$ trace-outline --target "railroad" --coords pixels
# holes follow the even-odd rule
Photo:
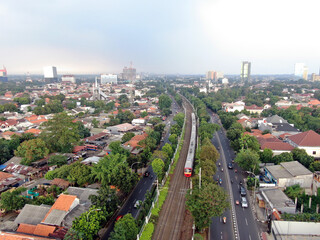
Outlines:
[[[190,185],[189,178],[184,177],[184,168],[187,157],[189,150],[190,141],[192,125],[192,119],[191,115],[193,111],[192,107],[183,97],[183,103],[186,110],[185,136],[183,144],[177,164],[171,179],[168,193],[167,198],[164,204],[160,213],[158,221],[152,239],[157,240],[173,240],[180,239],[181,235],[182,226],[185,209],[185,196],[188,189]]]

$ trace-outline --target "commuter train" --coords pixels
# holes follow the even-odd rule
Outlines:
[[[196,118],[194,113],[193,112],[191,116],[192,118],[192,124],[190,142],[187,157],[184,169],[184,175],[187,177],[191,177],[193,169],[195,153],[196,149],[197,138],[197,134],[196,127],[197,127]]]

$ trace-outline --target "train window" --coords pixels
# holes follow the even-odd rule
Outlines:
[[[191,169],[185,169],[185,173],[191,173]]]

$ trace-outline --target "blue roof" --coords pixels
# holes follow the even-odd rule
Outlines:
[[[6,165],[0,165],[0,170],[2,170],[6,168]]]

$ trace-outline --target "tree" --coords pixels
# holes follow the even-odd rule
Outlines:
[[[62,155],[54,155],[50,157],[48,161],[48,165],[51,166],[58,165],[56,166],[60,167],[64,165],[67,164],[67,160],[68,158],[66,156]]]
[[[208,160],[213,162],[214,164],[219,159],[220,155],[219,153],[214,146],[210,141],[207,137],[201,148],[199,156],[200,160],[201,161]]]
[[[85,234],[76,230],[75,230],[71,228],[70,228],[64,237],[64,240],[85,240]]]
[[[286,152],[282,153],[279,155],[274,156],[273,158],[273,162],[276,164],[280,164],[282,162],[288,162],[293,161],[292,153],[291,153]]]
[[[152,161],[152,166],[153,170],[156,174],[159,181],[161,181],[163,176],[164,165],[165,165],[163,161],[164,160],[162,160],[158,158],[157,158]]]
[[[74,146],[78,143],[80,139],[78,125],[74,123],[72,117],[68,116],[66,112],[63,112],[55,115],[52,119],[45,123],[44,124],[45,128],[40,136],[46,143],[51,152],[62,152],[64,153],[72,151]]]
[[[13,190],[9,190],[5,192],[1,193],[0,206],[1,208],[6,210],[7,211],[13,211],[18,210],[23,208],[24,206],[28,201],[28,199],[19,194],[23,193],[22,192],[26,191],[26,188],[21,187]]]
[[[170,133],[173,134],[177,135],[178,136],[182,135],[181,134],[182,129],[180,127],[178,124],[173,124],[170,129]]]
[[[81,139],[91,136],[90,131],[90,129],[86,128],[82,122],[81,121],[77,121],[76,123],[78,126],[78,132],[80,139]]]
[[[110,239],[113,240],[122,240],[120,239],[127,240],[135,240],[137,236],[139,230],[135,219],[133,218],[131,214],[126,214],[125,216],[116,222],[114,229],[114,231],[111,235]]]
[[[242,149],[237,155],[235,161],[236,162],[238,163],[241,168],[247,171],[258,171],[259,169],[259,154],[254,151],[250,149]]]
[[[144,117],[148,116],[148,112],[146,111],[142,111],[144,112],[141,112],[140,116],[143,118],[146,118]]]
[[[110,214],[102,210],[96,209],[93,205],[88,212],[86,212],[82,213],[78,218],[76,217],[72,224],[72,229],[76,231],[81,232],[85,235],[85,239],[91,240],[95,239],[95,237],[102,226],[102,224],[107,218]]]
[[[124,134],[121,140],[121,143],[123,143],[127,142],[132,139],[135,135],[135,134],[131,132],[128,132]]]
[[[117,165],[112,174],[113,177],[111,183],[116,186],[124,193],[129,193],[135,184],[137,180],[137,175],[132,173],[131,169],[128,167],[126,161],[125,163],[121,163]]]
[[[94,206],[97,206],[98,208],[102,208],[106,210],[108,212],[113,212],[117,209],[120,202],[119,198],[116,193],[116,189],[112,189],[108,186],[102,185],[100,189],[98,191],[98,195],[90,195],[89,198]]]
[[[99,126],[99,121],[97,119],[93,118],[92,121],[93,126],[94,128],[98,128]]]
[[[170,160],[173,156],[174,154],[174,152],[170,144],[167,143],[162,147],[162,151],[166,153],[168,156]]]
[[[314,158],[313,157],[308,155],[304,149],[303,149],[296,148],[292,150],[292,154],[293,158],[294,161],[298,161],[299,162],[307,168],[309,168],[312,163],[314,162]]]
[[[251,149],[259,153],[260,145],[256,137],[249,135],[242,135],[242,136],[239,141],[241,149],[242,148],[247,149]]]
[[[273,162],[272,157],[273,157],[273,153],[271,149],[266,148],[262,151],[264,152],[260,152],[260,159],[262,163],[271,163]]]
[[[183,113],[179,113],[175,115],[173,119],[175,122],[176,120],[176,122],[180,127],[181,128],[183,127],[185,115]]]
[[[168,160],[169,158],[168,154],[164,152],[159,150],[155,150],[152,155],[152,159],[155,160],[153,159],[159,158],[163,160],[164,161]]]
[[[33,139],[31,140],[25,141],[19,146],[15,152],[15,155],[23,158],[20,164],[29,165],[33,162],[43,158],[48,155],[49,151],[49,150],[46,146],[45,142],[42,139],[38,138],[37,139]]]
[[[316,171],[320,171],[320,161],[315,161],[311,163],[309,168],[312,172]]]
[[[114,141],[109,144],[109,148],[112,150],[112,154],[116,155],[117,154],[126,155],[124,156],[129,156],[130,154],[130,152],[126,149],[125,149],[121,146],[121,142],[119,141]]]
[[[159,106],[160,110],[167,109],[165,108],[170,108],[172,103],[172,102],[171,98],[168,95],[162,94],[159,97]]]
[[[78,186],[82,186],[90,181],[90,179],[91,169],[87,166],[83,164],[79,163],[78,164],[74,164],[72,165],[73,167],[70,171],[67,179],[72,183],[74,183],[78,185]]]
[[[222,188],[212,183],[207,184],[203,184],[200,190],[198,187],[192,189],[192,194],[190,194],[190,190],[187,192],[189,193],[186,197],[186,207],[191,213],[194,219],[196,227],[200,231],[205,228],[209,227],[211,223],[211,218],[217,216],[221,216],[224,211],[229,207],[228,197]]]
[[[178,140],[178,136],[175,134],[171,134],[168,139],[169,139],[169,140],[173,146],[177,146]]]

